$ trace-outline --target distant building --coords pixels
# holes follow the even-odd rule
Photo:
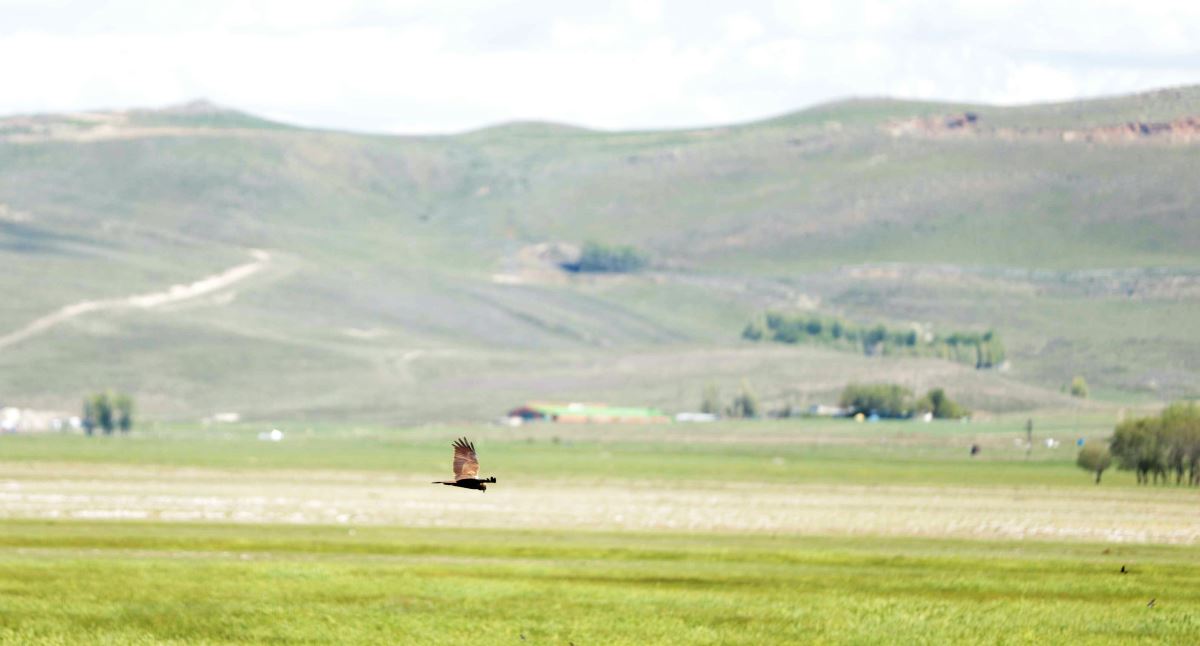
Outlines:
[[[59,412],[19,408],[10,406],[0,407],[0,433],[19,433],[57,431],[63,430],[69,419],[67,415]]]
[[[0,409],[0,432],[8,433],[16,431],[21,417],[20,410],[14,407],[5,407]]]
[[[809,407],[809,414],[813,416],[828,417],[844,417],[849,415],[850,411],[849,409],[837,406],[832,406],[821,404],[815,404]]]
[[[549,421],[563,423],[664,423],[671,421],[669,417],[661,411],[653,408],[615,407],[604,404],[586,403],[530,403],[509,411],[508,415],[510,419],[519,419],[524,422],[537,421]]]

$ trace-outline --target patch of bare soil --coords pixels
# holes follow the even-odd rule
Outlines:
[[[581,253],[579,246],[564,242],[546,242],[524,246],[503,262],[503,271],[492,276],[492,282],[499,284],[566,284],[570,278],[563,265],[577,261]]]

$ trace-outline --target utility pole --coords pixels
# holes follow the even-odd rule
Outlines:
[[[1025,427],[1027,437],[1026,450],[1026,459],[1028,460],[1030,456],[1033,444],[1032,436],[1033,428],[1033,419],[1028,418]]]

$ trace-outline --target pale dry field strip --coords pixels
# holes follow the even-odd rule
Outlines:
[[[208,469],[22,463],[0,465],[0,518],[160,520],[164,521],[384,525],[527,529],[648,530],[798,534],[951,537],[987,539],[1052,539],[1189,544],[1200,543],[1200,516],[1196,491],[1162,489],[977,487],[729,484],[639,481],[587,482],[502,482],[484,493],[431,485],[424,479],[352,472],[322,471],[231,471]]]

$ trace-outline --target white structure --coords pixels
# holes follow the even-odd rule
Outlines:
[[[674,418],[676,422],[714,422],[719,418],[715,415],[710,413],[696,412],[682,412],[677,414],[676,414]]]

